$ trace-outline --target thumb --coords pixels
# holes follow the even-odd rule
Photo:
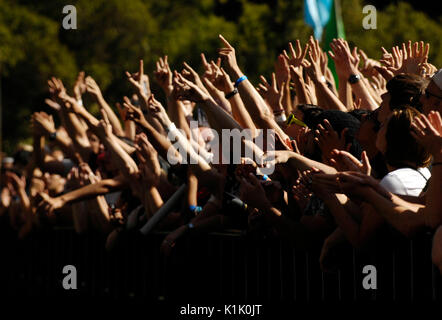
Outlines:
[[[366,151],[363,151],[361,155],[362,164],[366,174],[369,175],[371,174],[371,167],[369,159],[367,154]]]

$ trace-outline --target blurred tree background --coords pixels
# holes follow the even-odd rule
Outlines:
[[[151,77],[153,92],[160,92],[152,77],[152,71],[158,57],[167,54],[173,68],[181,70],[183,60],[201,70],[200,53],[204,52],[209,59],[217,59],[216,49],[220,46],[217,35],[221,33],[235,46],[240,64],[246,74],[255,82],[260,74],[268,75],[271,71],[276,57],[287,45],[288,41],[300,39],[304,44],[313,30],[303,22],[303,0],[190,0],[186,1],[170,0],[72,0],[68,2],[60,0],[43,1],[27,0],[0,0],[0,64],[3,113],[2,135],[4,151],[11,153],[19,142],[29,140],[30,135],[29,120],[32,112],[38,110],[52,111],[44,105],[44,99],[48,96],[46,80],[51,76],[61,77],[70,92],[78,71],[83,70],[94,77],[102,89],[107,100],[113,105],[131,92],[124,75],[124,70],[135,71],[140,58],[144,58],[146,71]],[[369,56],[376,58],[381,56],[381,45],[388,49],[407,40],[423,40],[430,43],[430,62],[442,67],[442,17],[432,9],[425,13],[422,2],[383,1],[341,0],[342,10],[346,36],[350,43],[364,49]],[[367,4],[375,4],[378,9],[377,30],[363,30],[362,25],[362,7]],[[64,30],[62,26],[62,8],[69,3],[77,8],[77,30]]]

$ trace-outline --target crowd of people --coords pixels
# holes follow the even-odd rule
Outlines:
[[[148,225],[148,230],[170,230],[160,248],[164,255],[172,254],[176,243],[185,236],[225,229],[253,230],[257,232],[270,232],[299,248],[308,248],[314,243],[323,246],[318,261],[327,270],[326,258],[336,245],[347,242],[357,249],[367,247],[381,232],[395,232],[411,238],[423,230],[434,231],[432,262],[442,271],[442,71],[428,61],[429,43],[409,41],[388,51],[382,47],[382,58],[376,61],[343,39],[333,39],[330,52],[324,52],[312,37],[303,47],[298,39],[278,56],[270,78],[260,77],[261,83],[252,83],[238,66],[234,47],[220,34],[218,56],[209,61],[201,54],[203,73],[199,74],[184,61],[182,71],[171,70],[167,56],[159,58],[151,76],[146,75],[141,59],[137,72],[124,74],[134,90],[113,108],[107,103],[96,80],[80,71],[72,91],[65,88],[62,81],[55,77],[48,80],[49,98],[44,101],[52,112],[35,112],[31,118],[33,145],[21,145],[13,156],[2,153],[0,223],[17,233],[20,240],[32,233],[58,225],[73,226],[78,233],[99,232],[106,236],[106,248],[111,250],[123,232],[136,232]],[[86,93],[98,104],[101,116],[96,118],[82,102]],[[249,132],[250,139],[245,135],[234,143],[220,133],[227,128],[231,132]],[[153,78],[164,92],[152,92],[150,84]],[[329,57],[334,61],[335,73],[329,68]],[[236,162],[232,155],[239,152],[241,157]],[[267,135],[266,144],[257,142]]]

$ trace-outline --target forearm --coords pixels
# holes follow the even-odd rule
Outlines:
[[[197,206],[197,200],[198,184],[198,180],[194,173],[190,171],[188,172],[187,181],[187,188],[188,186],[187,193],[187,204],[190,206]]]
[[[417,206],[406,206],[407,202],[394,195],[391,202],[373,189],[368,187],[367,188],[363,198],[374,207],[377,213],[384,217],[387,222],[406,236],[411,236],[420,228],[425,227],[425,218],[424,214],[420,213]]]
[[[290,114],[293,111],[291,98],[290,83],[290,77],[285,84],[283,88],[280,89],[283,90],[284,90],[284,94],[282,103],[283,105],[284,111],[285,109],[286,114]]]
[[[302,171],[307,170],[311,170],[312,168],[316,168],[323,172],[327,174],[334,174],[337,172],[336,169],[323,163],[312,160],[308,158],[297,153],[293,152],[291,157],[289,160],[289,165],[294,168]]]
[[[157,188],[153,186],[152,186],[147,189],[146,193],[149,207],[150,211],[153,215],[154,214],[162,207],[164,203],[162,198]]]
[[[361,78],[360,80],[353,84],[351,86],[353,92],[357,98],[361,99],[361,109],[369,110],[373,111],[379,107],[371,95],[364,82]]]
[[[215,129],[221,136],[221,129],[235,129],[242,130],[241,126],[232,118],[232,116],[219,106],[217,104],[211,97],[207,97],[203,102],[202,106],[207,115],[211,127]]]
[[[93,184],[88,185],[83,187],[64,194],[58,197],[61,201],[63,205],[96,197],[97,196],[106,194],[115,191],[121,190],[127,186],[127,181],[121,175],[113,179],[106,179]]]
[[[272,128],[272,124],[267,120],[272,117],[272,116],[265,102],[261,96],[256,90],[249,80],[247,79],[241,82],[238,87],[238,91],[247,110],[251,116],[255,124],[260,128]],[[244,75],[239,68],[234,68],[230,70],[230,74],[232,79],[238,79]]]
[[[346,106],[342,103],[339,99],[328,87],[326,83],[326,82],[317,81],[315,82],[316,86],[316,90],[318,94],[319,97],[321,97],[321,101],[323,101],[323,104],[318,104],[322,107],[333,110],[338,110],[346,112],[347,110]]]
[[[119,139],[112,134],[110,136],[100,137],[100,139],[108,150],[112,153],[112,161],[114,161],[117,166],[127,178],[133,175],[138,172],[138,168],[135,162],[125,150],[122,147],[119,142]]]
[[[60,130],[57,130],[56,138],[55,139],[55,143],[64,153],[66,155],[72,159],[74,159],[74,153],[75,153],[72,141],[68,136],[62,134],[58,134]]]
[[[113,137],[115,140],[119,145],[127,154],[131,155],[136,152],[136,148],[131,146],[127,143],[118,137],[115,136]]]
[[[127,120],[125,121],[124,122],[124,127],[125,137],[133,141],[134,139],[135,141],[136,130],[136,126],[133,120]]]
[[[124,136],[124,131],[119,120],[115,113],[105,100],[103,96],[100,95],[96,100],[100,107],[105,111],[112,126],[114,134],[118,136]]]
[[[157,151],[164,159],[168,159],[168,154],[169,150],[174,150],[173,153],[175,157],[179,159],[178,163],[182,161],[181,160],[178,151],[173,147],[172,143],[168,140],[166,136],[157,131],[151,124],[146,121],[137,121],[136,123],[143,131],[147,136],[149,140]]]
[[[84,149],[90,148],[90,144],[85,129],[74,112],[67,112],[66,117],[66,130],[74,145],[78,150],[80,152],[84,152]]]
[[[177,127],[178,128],[184,131],[187,138],[190,139],[191,135],[190,129],[185,116],[182,102],[173,98],[171,94],[170,94],[165,98],[167,98],[168,112],[171,121],[175,123]]]
[[[342,102],[347,109],[347,110],[351,110],[353,107],[353,102],[351,85],[348,83],[347,78],[343,76],[339,76],[339,84],[338,93],[340,101]]]
[[[43,151],[45,142],[45,138],[42,136],[35,134],[33,136],[33,154],[34,162],[36,166],[42,168],[44,165],[44,153]]]
[[[298,100],[298,104],[310,104],[311,102],[307,94],[307,89],[304,82],[303,78],[299,77],[296,77],[295,76],[294,81],[296,96]]]
[[[249,113],[245,107],[243,102],[239,93],[238,93],[234,95],[229,99],[231,104],[233,118],[239,123],[241,127],[251,129],[254,137],[255,133],[256,127]],[[234,87],[232,83],[229,88],[230,92],[234,91]]]

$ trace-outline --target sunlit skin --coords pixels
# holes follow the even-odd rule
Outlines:
[[[425,91],[429,93],[429,97],[425,94],[424,94],[420,97],[420,101],[423,107],[423,113],[427,115],[433,110],[441,112],[442,110],[442,91],[436,84],[432,79],[427,87]]]
[[[387,119],[391,112],[390,105],[391,96],[390,93],[386,92],[385,93],[381,95],[382,102],[378,110],[378,120],[381,124],[382,123]]]

